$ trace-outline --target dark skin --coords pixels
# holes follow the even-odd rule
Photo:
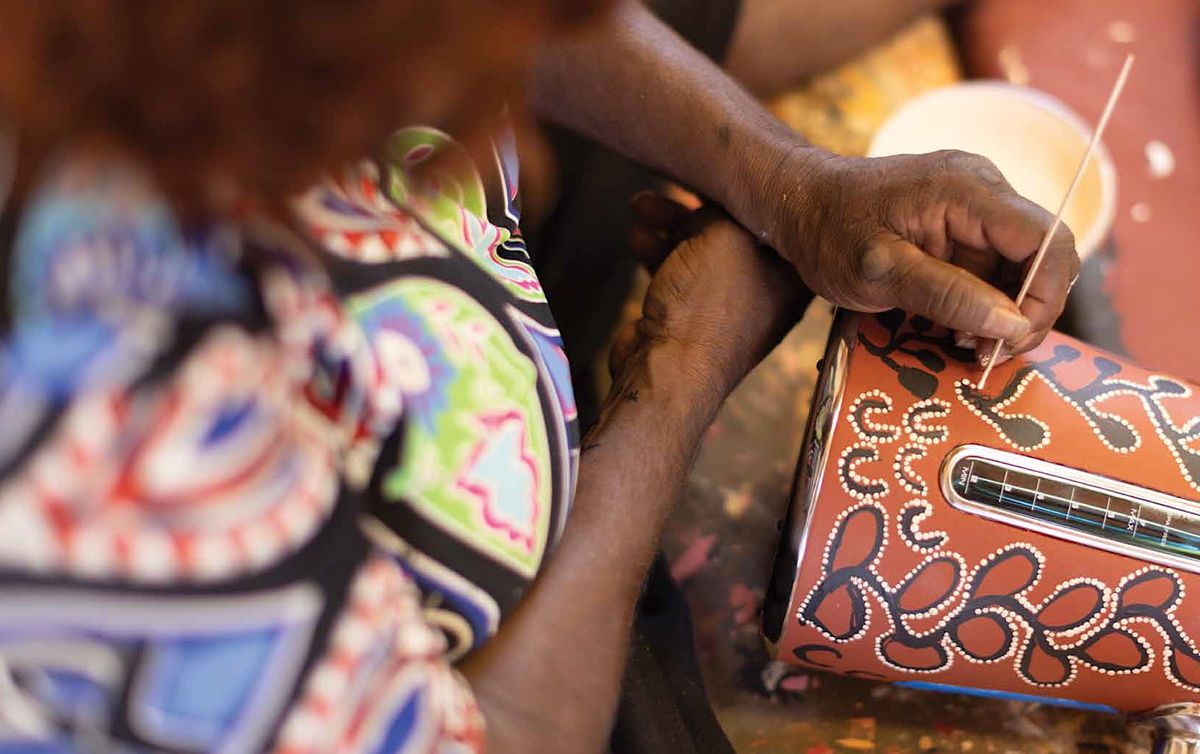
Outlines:
[[[462,666],[489,723],[488,741],[491,752],[591,752],[604,750],[611,726],[636,599],[661,534],[706,429],[724,398],[792,325],[811,295],[801,283],[836,303],[869,312],[901,306],[963,333],[1008,340],[1020,351],[1040,343],[1061,310],[1078,263],[1069,233],[1058,236],[1022,310],[997,285],[1018,278],[1050,224],[1046,211],[1017,196],[987,160],[959,153],[863,160],[836,157],[810,146],[764,111],[753,98],[636,3],[624,3],[610,16],[582,33],[549,44],[535,68],[534,105],[545,115],[675,177],[724,208],[737,223],[717,218],[712,209],[695,216],[660,198],[641,196],[634,206],[642,222],[632,247],[655,273],[638,324],[620,338],[612,359],[615,379],[598,427],[586,438],[575,502],[565,533],[530,592],[493,638]]]
[[[1063,309],[1070,283],[1079,269],[1073,238],[1065,227],[1059,231],[1020,311],[1012,301],[1012,280],[1019,279],[1052,222],[1048,212],[1016,194],[988,160],[958,152],[869,160],[835,156],[811,146],[765,111],[754,98],[637,3],[625,2],[606,18],[581,33],[547,45],[534,71],[534,106],[541,114],[672,176],[725,209],[736,220],[794,265],[809,288],[836,304],[867,312],[902,307],[966,335],[1005,339],[1015,354],[1040,344]],[[980,355],[990,352],[990,341],[979,343]]]
[[[636,207],[646,227],[634,248],[654,273],[639,320],[624,336],[613,360],[615,382],[597,427],[585,438],[580,476],[571,517],[563,537],[529,594],[492,639],[462,666],[488,721],[489,752],[590,752],[602,750],[607,740],[622,675],[627,640],[640,587],[705,431],[726,396],[796,322],[810,299],[792,269],[733,223],[708,209],[693,215],[662,198],[642,196]],[[668,256],[667,237],[685,236]]]

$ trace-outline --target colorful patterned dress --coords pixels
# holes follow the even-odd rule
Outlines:
[[[562,345],[518,231],[517,175],[511,147],[500,143],[493,156],[502,195],[489,196],[470,156],[438,131],[412,128],[393,135],[381,157],[355,166],[298,199],[290,229],[247,210],[225,224],[183,229],[140,174],[122,166],[64,163],[16,213],[10,248],[11,328],[0,346],[0,752],[456,752],[482,749],[482,718],[452,662],[487,639],[528,587],[563,527],[579,457],[576,415]],[[419,178],[413,167],[437,155]]]

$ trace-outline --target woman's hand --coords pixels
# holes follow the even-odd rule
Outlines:
[[[664,196],[645,192],[634,198],[633,206],[637,222],[630,241],[634,253],[653,275],[643,305],[642,318],[618,334],[610,364],[617,375],[634,352],[649,346],[671,348],[682,370],[688,371],[693,383],[704,385],[724,398],[796,323],[813,297],[792,267],[769,249],[758,245],[746,231],[713,207],[692,211]]]
[[[956,151],[869,159],[816,155],[807,150],[784,165],[773,182],[780,198],[771,241],[794,264],[809,287],[835,304],[868,313],[900,307],[957,331],[960,342],[1003,338],[1015,354],[1039,345],[1061,313],[1080,266],[1070,231],[1061,225],[1019,311],[1012,300],[1053,218],[1047,211],[1017,194],[990,160]],[[978,354],[990,353],[991,342],[979,342]]]
[[[837,157],[808,144],[636,2],[623,2],[597,27],[554,44],[539,60],[533,93],[540,115],[596,139],[628,157],[663,171],[724,208],[759,241],[776,249],[795,266],[811,289],[842,306],[872,312],[900,306],[959,331],[961,336],[1000,337],[1024,351],[1041,341],[1062,309],[1077,262],[1069,233],[1057,239],[1020,313],[1011,301],[1013,280],[1036,250],[1051,219],[1044,210],[1018,197],[988,161],[958,152],[866,160]]]

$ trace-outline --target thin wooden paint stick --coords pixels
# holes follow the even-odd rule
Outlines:
[[[1054,235],[1061,223],[1063,215],[1081,179],[1087,165],[1105,129],[1119,97],[1124,87],[1135,57],[1131,54],[1127,56],[1110,94],[1108,100],[1079,165],[1058,209],[1057,213],[1036,254],[1015,300],[1016,306],[1020,307],[1042,262]],[[1003,339],[997,339],[990,355],[984,362],[984,370],[977,385],[977,390],[981,392],[1000,354],[1003,343]]]

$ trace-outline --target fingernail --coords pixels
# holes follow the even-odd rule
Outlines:
[[[1027,319],[1018,313],[1002,307],[992,308],[988,314],[984,324],[985,329],[992,335],[1003,339],[1009,342],[1016,342],[1022,339],[1029,331],[1030,325]]]
[[[978,340],[973,336],[962,335],[956,341],[956,346],[963,349],[968,349],[972,350],[976,348],[978,344]]]
[[[1002,349],[996,359],[995,366],[999,366],[1012,359],[1012,355]],[[986,367],[990,359],[990,353],[977,353],[977,361],[981,367]]]

